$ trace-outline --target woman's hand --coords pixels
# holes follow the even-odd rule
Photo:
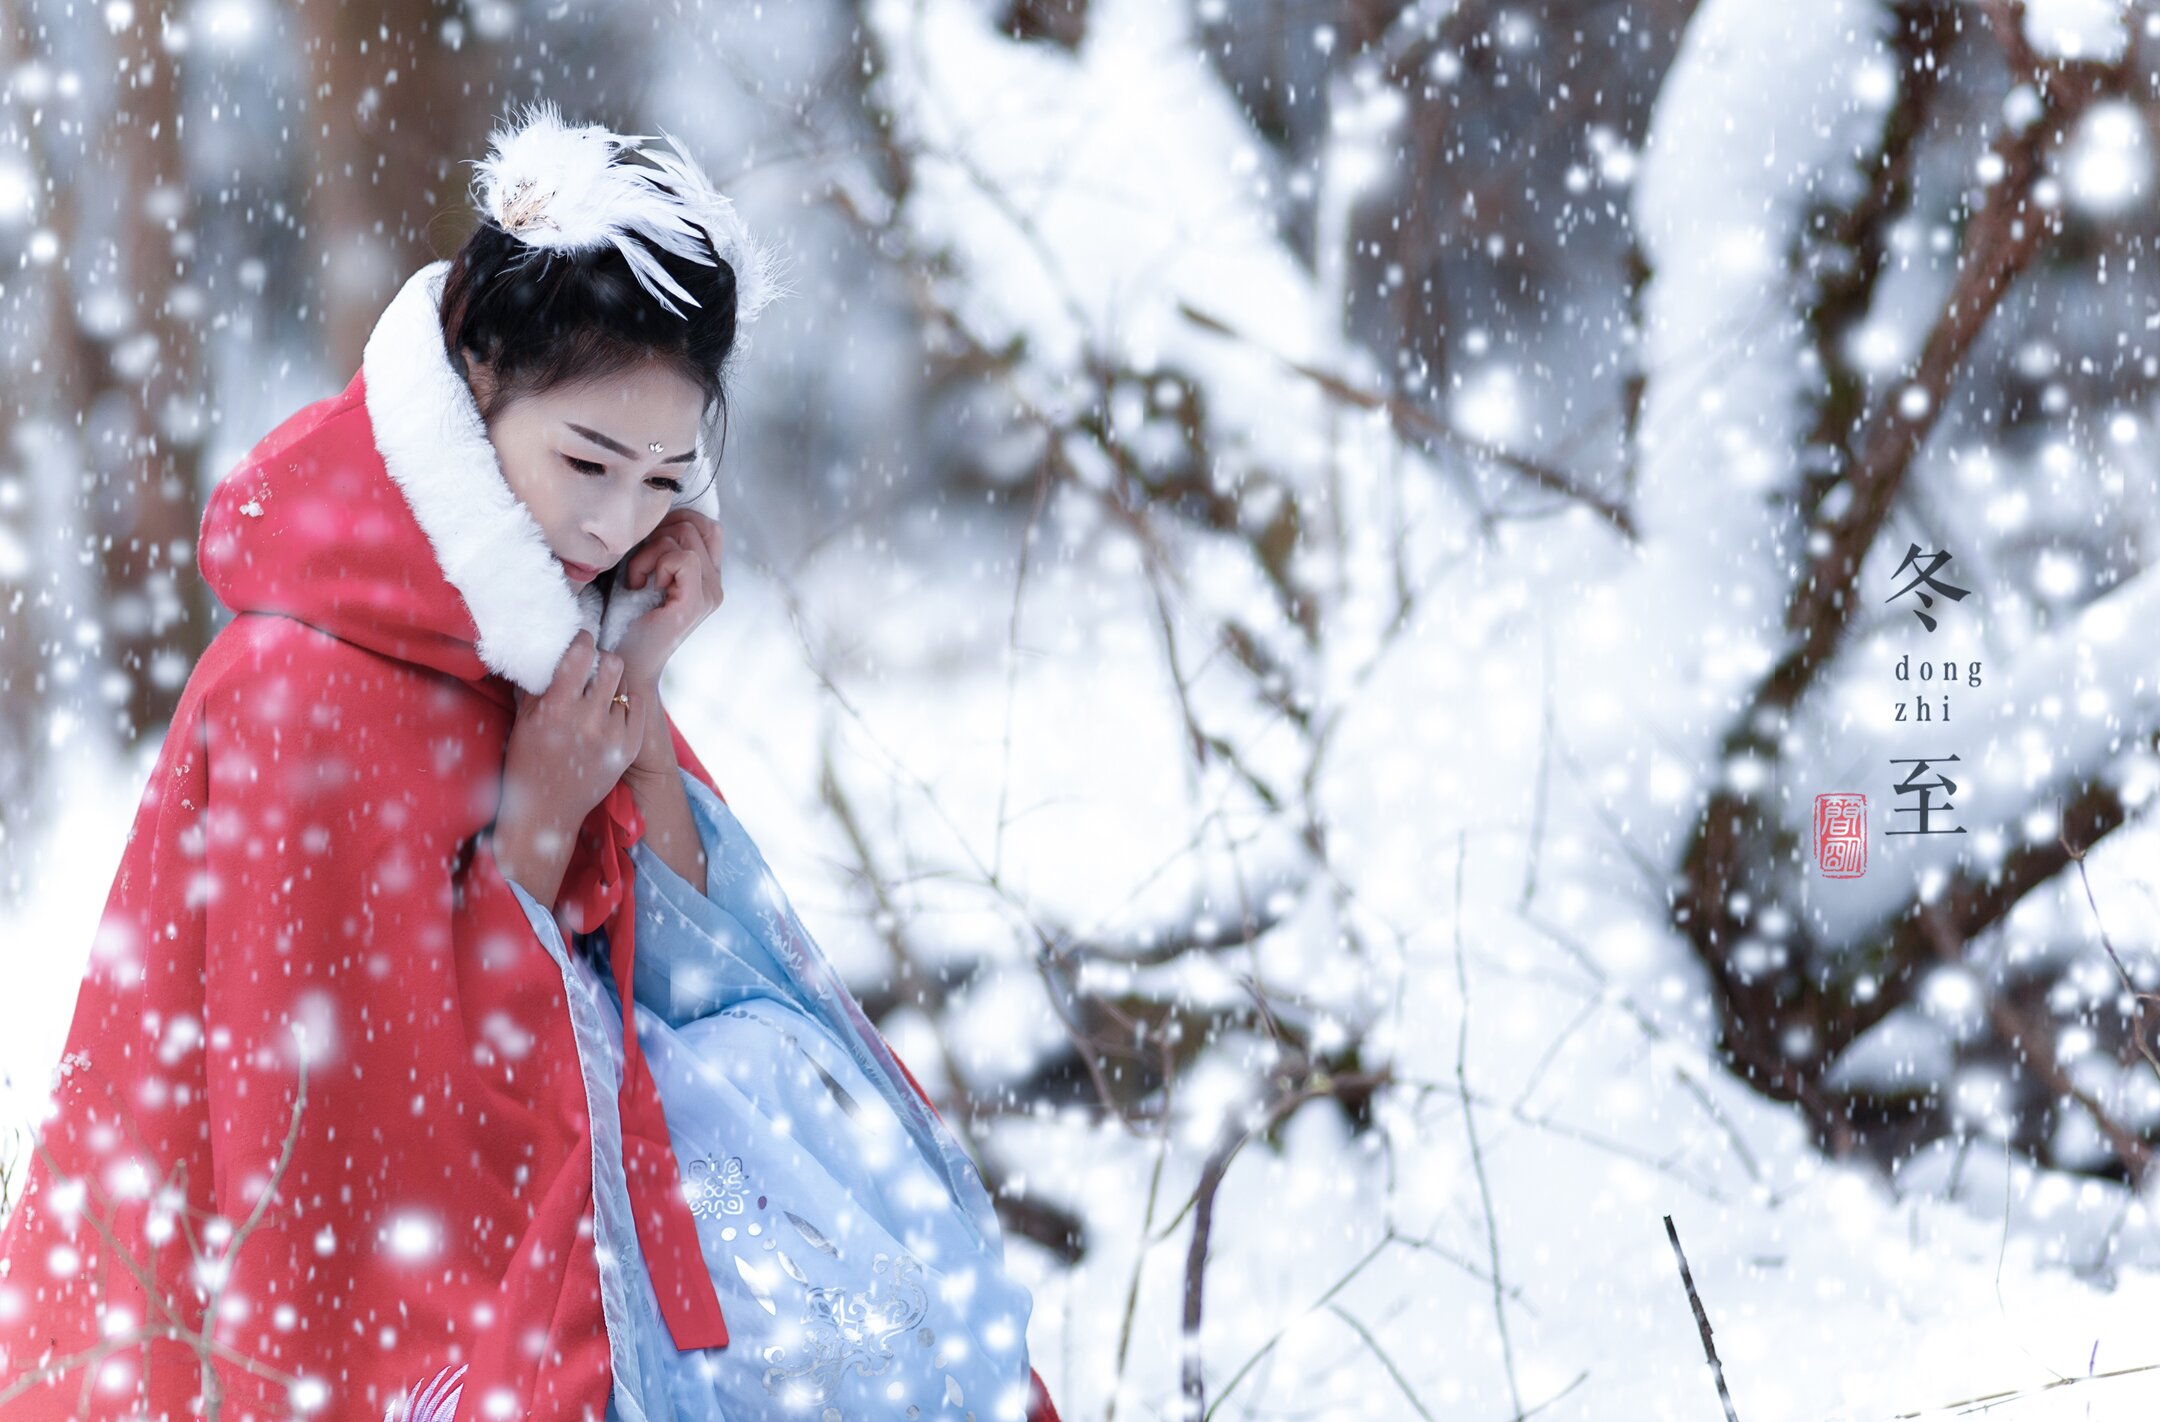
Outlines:
[[[662,602],[633,621],[618,649],[624,662],[624,684],[635,695],[656,699],[661,671],[680,644],[724,601],[720,569],[722,534],[719,522],[687,508],[672,511],[623,563],[619,576],[624,587],[640,589],[657,580],[663,594]]]
[[[518,709],[506,753],[502,801],[494,834],[495,857],[502,872],[541,903],[552,907],[583,820],[617,783],[642,748],[647,709],[625,685],[625,660],[614,653],[597,653],[592,634],[581,630],[571,641],[550,684],[538,697],[518,692]]]

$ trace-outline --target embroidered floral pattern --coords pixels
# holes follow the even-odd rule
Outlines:
[[[743,1214],[749,1191],[744,1163],[738,1155],[720,1160],[703,1158],[692,1161],[686,1169],[685,1191],[693,1217],[712,1217]]]
[[[862,1377],[882,1374],[896,1358],[892,1343],[902,1340],[924,1320],[928,1306],[922,1264],[908,1253],[893,1256],[880,1251],[874,1256],[869,1287],[853,1290],[831,1287],[811,1287],[803,1321],[807,1337],[799,1362],[785,1365],[786,1350],[775,1346],[763,1352],[768,1366],[762,1380],[766,1389],[791,1406],[824,1402],[834,1393],[846,1369]]]
[[[798,978],[806,981],[812,977],[809,961],[788,920],[771,907],[758,910],[757,916],[766,942],[782,954]]]
[[[725,839],[716,834],[716,853],[709,858],[709,882],[730,885],[738,883],[747,871],[747,866],[740,857],[727,851]]]

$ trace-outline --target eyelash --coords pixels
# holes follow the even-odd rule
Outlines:
[[[579,473],[594,476],[605,475],[605,467],[600,464],[564,455],[566,462]],[[673,493],[680,493],[683,487],[679,480],[662,476],[654,476],[653,482],[657,488]]]

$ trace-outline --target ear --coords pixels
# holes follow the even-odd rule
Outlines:
[[[474,395],[475,404],[484,409],[494,388],[494,373],[475,348],[468,346],[461,349],[461,360],[466,380]]]

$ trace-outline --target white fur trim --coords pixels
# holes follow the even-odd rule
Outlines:
[[[464,600],[478,632],[477,653],[485,666],[533,694],[544,690],[570,641],[580,628],[593,632],[603,649],[616,647],[632,621],[659,601],[658,586],[610,591],[612,575],[579,589],[568,580],[536,521],[509,488],[466,379],[452,365],[440,334],[439,304],[450,261],[439,260],[414,272],[381,314],[363,350],[363,385],[377,449],[415,516],[447,579]],[[716,518],[719,511],[715,477],[686,506]]]
[[[362,368],[366,403],[378,450],[434,551],[445,577],[464,599],[478,632],[477,651],[482,663],[532,694],[544,689],[583,618],[571,585],[546,543],[543,531],[506,483],[470,389],[445,350],[438,313],[442,284],[451,263],[439,259],[411,275],[383,312],[364,347]]]

